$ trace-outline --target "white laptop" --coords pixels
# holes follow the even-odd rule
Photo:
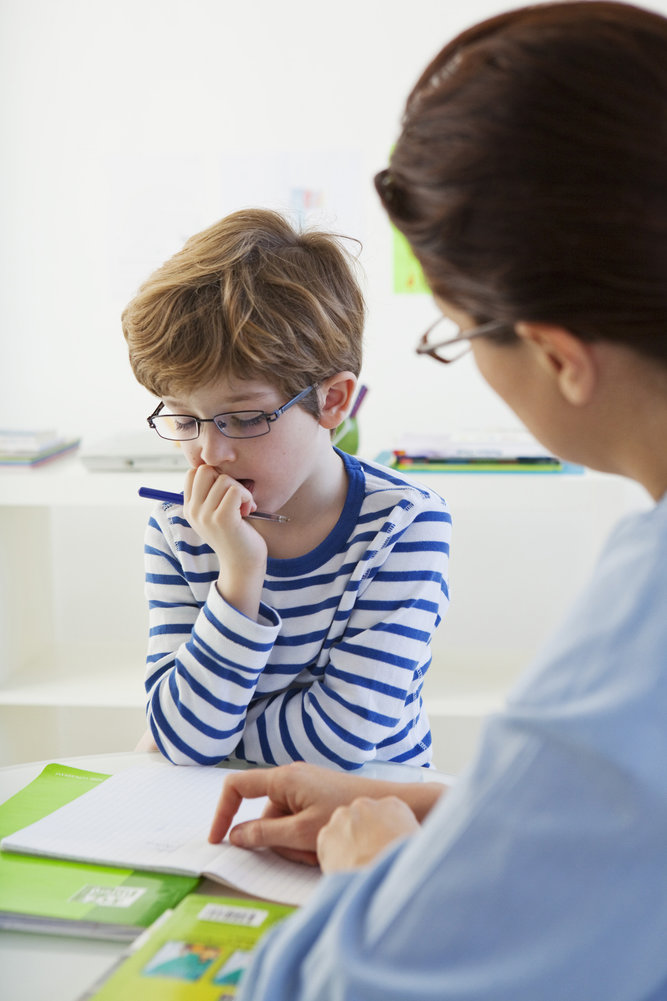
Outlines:
[[[178,444],[160,438],[147,427],[145,431],[125,432],[100,440],[84,440],[79,453],[80,458],[86,468],[92,471],[170,471],[187,470],[189,465]]]

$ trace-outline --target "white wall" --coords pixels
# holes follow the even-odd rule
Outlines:
[[[337,157],[348,174],[338,190],[331,190],[321,221],[362,239],[369,315],[364,377],[372,389],[365,405],[363,450],[367,455],[392,444],[393,433],[433,423],[472,425],[503,412],[464,364],[452,379],[410,352],[415,339],[436,311],[428,297],[392,295],[389,229],[371,183],[396,137],[403,100],[422,67],[451,33],[500,6],[485,0],[463,5],[427,0],[406,5],[390,0],[341,0],[331,5],[302,0],[26,0],[4,0],[0,6],[0,80],[3,183],[0,188],[0,231],[2,238],[0,425],[51,426],[78,433],[140,427],[153,402],[129,372],[119,320],[121,309],[141,280],[195,232],[245,203],[290,209],[274,174],[286,163]],[[239,188],[239,175],[249,154],[257,172]],[[418,381],[424,391],[406,393]]]
[[[484,385],[467,359],[449,373],[411,353],[418,334],[436,313],[430,297],[392,294],[390,230],[371,183],[375,172],[385,166],[407,92],[431,56],[456,31],[507,6],[504,0],[471,0],[466,5],[442,0],[338,0],[335,4],[293,0],[4,0],[0,4],[1,257],[0,326],[0,425],[51,426],[78,433],[140,427],[152,401],[135,383],[126,360],[118,314],[141,280],[195,232],[227,212],[250,203],[290,209],[275,172],[288,163],[308,181],[308,156],[317,166],[336,157],[346,174],[338,188],[330,183],[322,222],[360,237],[369,311],[364,379],[372,387],[364,407],[362,451],[369,456],[390,445],[403,429],[514,425],[515,419]],[[239,190],[238,173],[249,154],[256,169]],[[667,13],[667,0],[644,4]]]
[[[403,429],[514,425],[515,419],[484,385],[467,360],[448,373],[411,353],[418,334],[436,313],[430,297],[392,294],[390,230],[371,183],[375,172],[385,166],[407,92],[432,55],[456,31],[507,6],[504,0],[471,0],[466,4],[437,0],[339,0],[334,4],[295,0],[1,0],[0,15],[1,164],[0,209],[2,288],[0,295],[0,425],[51,426],[78,433],[140,427],[152,401],[133,381],[126,359],[118,315],[140,281],[192,233],[246,203],[291,209],[284,192],[303,165],[298,183],[318,182],[323,159],[330,161],[330,175],[343,174],[339,184],[328,183],[326,208],[315,219],[361,238],[369,313],[364,378],[372,389],[364,406],[362,451],[369,456],[390,445]],[[238,183],[249,154],[256,171]],[[667,0],[645,4],[667,13]],[[288,163],[293,176],[275,177]]]
[[[251,204],[294,210],[293,189],[302,186],[324,191],[325,203],[312,220],[361,239],[365,291],[369,309],[363,379],[371,388],[362,412],[361,453],[372,457],[406,431],[516,425],[515,419],[485,386],[468,358],[449,371],[413,355],[414,342],[437,312],[428,295],[395,295],[392,290],[391,232],[372,185],[373,175],[386,165],[406,95],[427,62],[455,32],[506,7],[507,1],[385,0],[159,0],[0,0],[0,426],[50,427],[91,437],[145,426],[144,419],[155,403],[130,374],[119,315],[139,283],[190,235],[230,211]],[[461,599],[453,611],[442,662],[463,663],[450,655],[453,648],[474,663],[481,636],[492,645],[518,612],[531,624],[522,645],[533,649],[532,629],[552,602],[540,599],[523,565],[532,553],[527,524],[537,539],[552,512],[506,501],[502,486],[487,481],[488,497],[477,504],[478,490],[462,482],[447,494],[460,527],[452,558],[453,584]],[[63,568],[68,556],[55,564],[59,630],[85,629],[84,605],[94,601]],[[72,567],[89,552],[90,538],[74,511],[57,520],[55,555],[72,554]],[[579,554],[575,577],[584,578],[590,555],[575,539],[585,523],[569,513],[558,529]],[[496,532],[499,509],[503,511],[502,538],[513,538],[510,582],[501,551],[496,567],[490,562],[489,533]],[[119,528],[117,543],[122,559],[140,559],[139,539]],[[619,495],[602,488],[594,503],[602,506],[601,524],[617,512]],[[143,631],[144,608],[137,576],[136,629]],[[30,578],[46,569],[31,563],[24,572]],[[644,4],[667,14],[667,0]],[[117,570],[113,587],[122,587],[123,571]],[[565,590],[544,580],[560,598]]]

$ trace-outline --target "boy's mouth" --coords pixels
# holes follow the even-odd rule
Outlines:
[[[255,480],[251,479],[239,478],[237,481],[253,494],[254,491]]]

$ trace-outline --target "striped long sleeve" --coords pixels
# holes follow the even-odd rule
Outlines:
[[[162,505],[152,516],[146,534],[146,590],[149,601],[150,631],[146,681],[148,723],[162,753],[175,763],[213,764],[230,757],[273,765],[301,759],[351,769],[374,759],[430,764],[430,731],[421,696],[424,677],[430,663],[430,640],[448,604],[447,573],[451,520],[444,501],[431,491],[415,486],[384,467],[345,456],[349,483],[347,500],[337,526],[315,550],[297,559],[269,560],[258,621],[249,619],[224,601],[215,585],[218,575],[217,557],[185,521],[180,505]]]

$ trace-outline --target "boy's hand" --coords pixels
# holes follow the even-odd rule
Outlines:
[[[184,488],[184,513],[190,524],[217,555],[220,566],[218,589],[228,603],[252,619],[257,617],[261,593],[266,572],[267,548],[265,540],[245,518],[256,509],[256,504],[249,490],[232,477],[220,474],[211,466],[201,465],[187,471]]]
[[[150,728],[147,728],[134,749],[135,752],[148,752],[157,751],[158,748]]]
[[[380,799],[358,798],[349,805],[337,808],[328,824],[322,828],[317,839],[317,856],[323,872],[328,873],[359,868],[372,861],[395,840],[414,834],[421,827],[410,808],[395,795]]]

